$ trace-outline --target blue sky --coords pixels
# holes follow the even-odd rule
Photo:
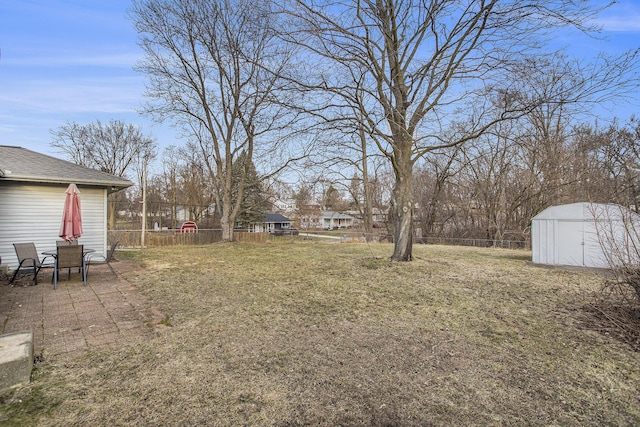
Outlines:
[[[142,103],[145,77],[133,71],[132,66],[143,54],[137,43],[137,35],[126,15],[130,0],[0,0],[0,144],[22,146],[29,149],[62,157],[51,145],[50,129],[57,129],[69,120],[84,124],[98,120],[105,122],[114,119],[142,126],[143,133],[154,136],[161,146],[180,143],[173,128],[156,124],[135,111]]]
[[[0,144],[21,146],[36,151],[62,157],[51,145],[50,129],[57,129],[69,120],[84,124],[98,120],[105,122],[115,119],[141,126],[144,132],[155,137],[161,148],[181,142],[172,126],[156,124],[135,112],[143,100],[145,77],[133,71],[132,66],[143,55],[137,44],[137,34],[125,14],[130,5],[130,0],[0,0]],[[596,40],[582,37],[557,41],[570,47],[569,54],[589,56],[601,51],[616,53],[640,46],[640,2],[626,0],[618,3],[601,15],[598,22],[604,27],[603,40]],[[636,106],[622,103],[612,108],[611,114],[625,120],[636,110]]]

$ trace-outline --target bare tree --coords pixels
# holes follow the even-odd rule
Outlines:
[[[188,211],[188,220],[200,221],[213,202],[213,196],[214,192],[211,188],[211,181],[208,170],[197,147],[193,144],[187,144],[186,146],[178,150],[181,162],[178,172],[180,188],[180,198],[184,208]]]
[[[322,70],[315,79],[306,81],[303,89],[327,94],[329,108],[338,116],[352,110],[354,94],[365,93],[366,99],[356,102],[356,110],[365,105],[364,124],[376,141],[378,151],[386,157],[392,166],[395,176],[392,204],[395,246],[392,261],[407,261],[412,259],[412,238],[414,199],[411,191],[414,164],[427,153],[447,147],[462,144],[483,134],[497,122],[519,117],[541,101],[536,99],[519,102],[504,103],[502,114],[487,116],[485,107],[489,104],[487,96],[503,85],[505,74],[529,54],[541,55],[540,46],[544,40],[540,36],[557,27],[572,26],[586,31],[585,21],[596,11],[588,2],[534,0],[525,2],[489,0],[471,0],[465,1],[435,0],[427,2],[416,0],[321,1],[310,3],[304,0],[283,3],[283,13],[288,13],[298,26],[288,32],[288,41],[307,47],[306,61],[313,57],[320,58],[316,69]],[[461,129],[453,140],[441,138],[442,123],[471,110],[473,105],[472,126]]]
[[[182,127],[186,135],[198,147],[210,176],[222,229],[223,240],[232,240],[234,222],[240,212],[248,165],[234,184],[233,166],[242,152],[250,159],[245,165],[258,158],[275,165],[266,175],[277,173],[293,158],[280,144],[287,141],[285,131],[290,124],[288,112],[275,101],[282,71],[288,65],[290,54],[275,37],[272,20],[277,17],[269,12],[269,1],[226,0],[188,1],[170,0],[135,0],[131,11],[146,57],[136,68],[149,77],[147,95],[151,101],[146,107],[145,111],[161,120],[169,119]]]
[[[179,170],[181,166],[181,159],[177,147],[173,146],[169,146],[164,150],[162,158],[162,177],[164,185],[164,191],[166,202],[169,204],[171,221],[170,227],[173,229],[177,227],[177,208],[180,201],[180,195],[181,193],[179,179]]]
[[[629,308],[633,308],[625,317],[631,317],[633,328],[629,331],[637,335],[637,312],[640,302],[640,216],[635,212],[623,206],[612,204],[599,205],[595,204],[591,207],[590,212],[594,219],[595,235],[591,237],[597,241],[602,252],[603,260],[610,269],[610,273],[603,284],[605,289],[609,291],[608,296],[613,304],[619,303],[613,298],[622,297],[621,301]],[[607,292],[602,294],[607,296]]]
[[[73,122],[68,122],[56,130],[52,130],[51,134],[54,139],[51,145],[65,152],[72,161],[78,164],[103,171],[123,178],[143,158],[151,159],[155,156],[156,142],[151,136],[144,135],[140,127],[117,120],[112,120],[104,126],[100,121],[83,125]],[[116,203],[109,203],[109,226],[114,230],[116,218]]]
[[[155,153],[156,143],[152,137],[144,135],[140,127],[117,120],[112,120],[104,126],[100,121],[83,125],[73,122],[68,122],[56,130],[51,131],[54,141],[51,145],[63,151],[75,163],[100,170],[123,178],[141,155],[151,155]]]
[[[640,189],[637,182],[640,171],[640,122],[632,116],[625,125],[621,126],[617,120],[604,128],[586,125],[580,127],[576,133],[575,144],[575,149],[577,153],[585,162],[579,166],[589,175],[581,184],[585,188],[589,200],[596,202],[611,202],[630,207],[636,212],[640,212]]]
[[[212,204],[214,191],[210,188],[212,180],[200,154],[200,149],[194,144],[188,143],[183,147],[169,146],[163,151],[162,164],[163,170],[154,180],[161,182],[163,203],[170,208],[171,228],[177,228],[178,207],[182,207],[186,213],[186,219],[196,221],[202,221],[209,212]]]
[[[323,205],[325,209],[332,211],[339,211],[344,210],[346,204],[342,193],[331,183],[326,190],[323,195]]]
[[[292,197],[295,203],[295,216],[298,223],[298,227],[302,229],[307,229],[311,227],[308,221],[308,216],[315,210],[312,208],[313,198],[313,194],[311,186],[307,184],[300,183],[297,189],[293,192]]]

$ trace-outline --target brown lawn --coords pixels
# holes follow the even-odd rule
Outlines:
[[[119,349],[92,353],[64,365],[45,361],[37,366],[33,384],[2,404],[0,421],[7,425],[80,425],[103,426],[132,425],[321,425],[325,426],[348,425],[640,425],[640,354],[630,340],[622,340],[608,326],[599,291],[603,278],[593,272],[532,267],[529,252],[437,246],[414,246],[415,263],[391,264],[385,259],[392,253],[391,245],[300,243],[234,244],[150,249],[127,254],[146,268],[146,275],[129,277],[167,316],[166,327],[158,328],[155,338]]]

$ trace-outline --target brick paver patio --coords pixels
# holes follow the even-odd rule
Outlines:
[[[19,331],[32,330],[34,334],[34,355],[49,359],[74,358],[98,348],[114,348],[153,334],[154,326],[160,323],[164,315],[124,277],[132,278],[141,273],[136,265],[127,261],[111,263],[119,277],[112,275],[107,266],[92,266],[86,288],[77,272],[71,276],[71,281],[64,273],[56,291],[51,283],[51,268],[40,273],[37,287],[26,278],[12,287],[3,282],[0,286],[0,333],[4,334]]]

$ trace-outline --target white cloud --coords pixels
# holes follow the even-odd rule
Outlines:
[[[3,60],[5,66],[54,67],[103,67],[124,68],[130,70],[137,61],[144,56],[140,53],[129,52],[119,53],[109,53],[89,54],[85,55],[76,51],[72,52],[57,52],[53,56],[50,50],[45,53],[37,52],[20,52],[16,55],[11,56],[11,52],[3,52]]]
[[[141,78],[125,77],[123,78],[84,79],[68,79],[36,80],[25,82],[14,90],[0,95],[0,100],[4,106],[11,106],[11,110],[24,112],[58,114],[68,114],[92,112],[111,113],[131,112],[137,108],[142,100],[143,85]]]
[[[631,18],[625,17],[616,17],[606,18],[600,19],[596,21],[597,25],[601,26],[604,31],[619,32],[636,32],[640,31],[640,15]]]
[[[599,18],[594,21],[595,24],[601,27],[604,31],[619,32],[635,32],[640,31],[640,7],[638,4],[631,2],[619,2],[604,11]]]

